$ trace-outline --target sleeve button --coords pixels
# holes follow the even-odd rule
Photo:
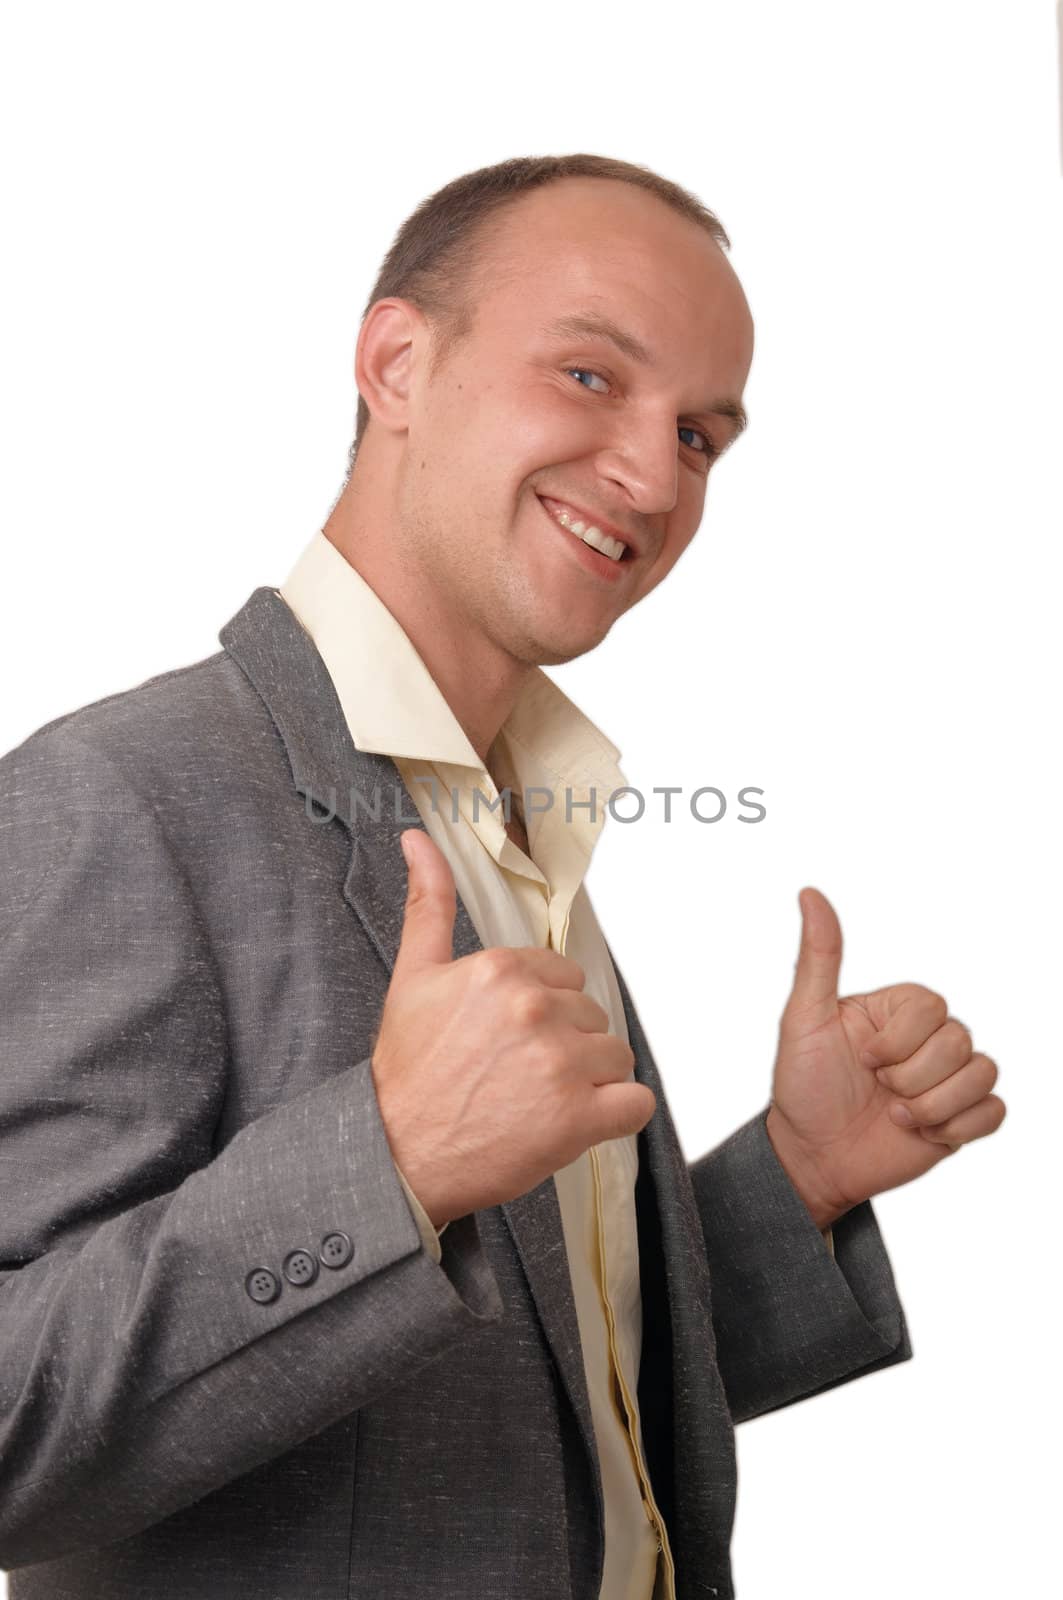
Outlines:
[[[292,1284],[299,1287],[309,1286],[318,1276],[318,1262],[309,1251],[300,1248],[290,1252],[285,1256],[282,1266],[284,1276]]]
[[[322,1239],[319,1255],[321,1261],[327,1268],[338,1269],[346,1265],[352,1258],[354,1251],[350,1237],[344,1232],[336,1231],[328,1234]]]
[[[260,1267],[250,1271],[245,1280],[245,1289],[250,1298],[257,1303],[268,1304],[277,1299],[281,1292],[281,1284],[273,1272],[266,1268]]]

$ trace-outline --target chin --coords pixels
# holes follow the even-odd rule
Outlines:
[[[529,642],[530,650],[520,658],[541,666],[551,666],[560,665],[576,659],[594,649],[606,636],[609,630],[600,632],[586,635],[579,639],[570,637],[568,640],[540,638]]]
[[[514,660],[528,666],[552,666],[565,664],[591,651],[605,638],[616,619],[611,617],[604,625],[593,625],[585,619],[581,626],[573,616],[562,622],[548,609],[535,605],[509,607],[505,627],[491,630],[496,643]]]

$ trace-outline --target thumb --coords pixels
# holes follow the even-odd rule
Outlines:
[[[408,829],[401,835],[400,842],[408,869],[408,883],[402,931],[392,981],[430,964],[451,962],[453,958],[453,930],[456,911],[456,888],[450,865],[434,840],[418,829]]]
[[[829,1021],[836,1012],[842,951],[842,935],[839,920],[831,904],[821,892],[807,886],[800,892],[799,900],[802,916],[802,932],[793,985],[786,1009],[785,1020],[791,1024],[799,1022],[802,1033]]]

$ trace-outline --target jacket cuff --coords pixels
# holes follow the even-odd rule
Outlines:
[[[689,1166],[709,1260],[713,1320],[719,1362],[732,1415],[737,1422],[818,1394],[843,1382],[910,1358],[913,1351],[885,1246],[869,1201],[862,1202],[834,1222],[827,1242],[782,1166],[766,1131],[767,1106],[716,1148]]]

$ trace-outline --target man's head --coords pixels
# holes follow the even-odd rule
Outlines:
[[[619,616],[658,585],[688,545],[700,522],[709,468],[742,426],[741,396],[752,357],[752,322],[741,287],[723,252],[724,229],[691,195],[644,169],[589,156],[508,162],[462,178],[429,199],[400,230],[368,303],[358,345],[359,418],[347,493],[363,483],[377,523],[385,516],[399,556],[416,565],[438,604],[518,662],[551,664],[571,659],[596,645]],[[572,528],[581,523],[626,543],[619,563],[591,550]]]

